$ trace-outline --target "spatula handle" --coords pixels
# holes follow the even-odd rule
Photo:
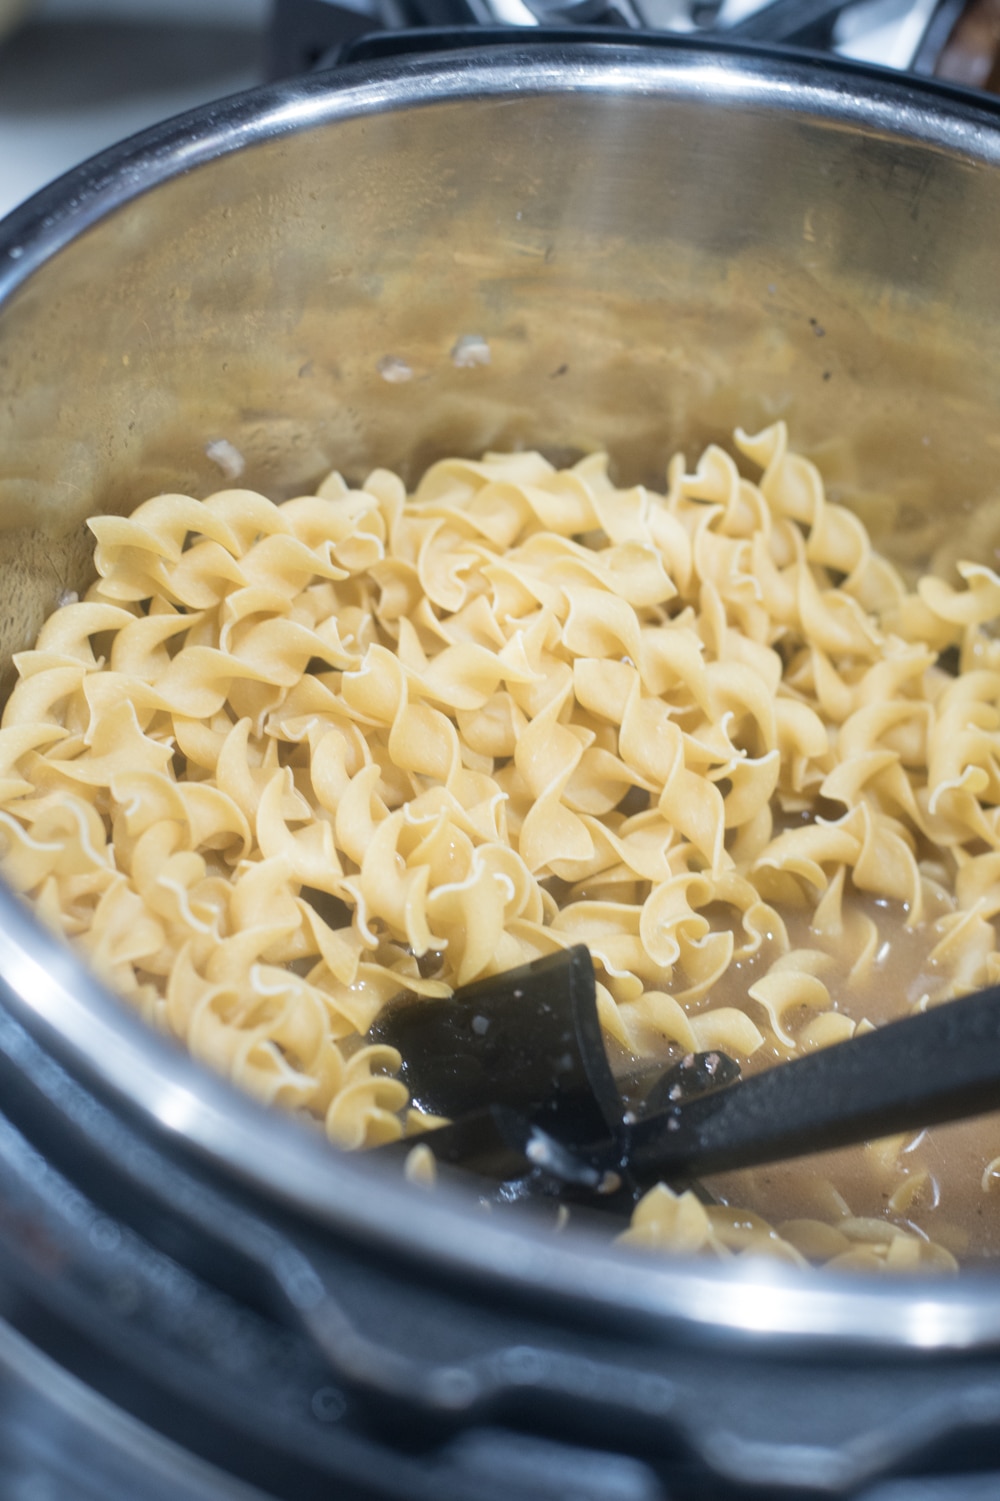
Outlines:
[[[748,1167],[817,1152],[971,1116],[1000,1107],[1000,987],[992,987],[756,1075],[726,1089],[642,1121],[633,1129],[629,1152],[630,1168],[640,1184]]]

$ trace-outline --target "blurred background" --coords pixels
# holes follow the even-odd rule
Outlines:
[[[271,10],[270,0],[0,0],[0,217],[49,180],[108,145],[156,121],[262,80],[266,24]]]

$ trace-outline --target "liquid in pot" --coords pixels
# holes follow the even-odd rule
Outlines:
[[[575,942],[587,942],[597,966],[599,1011],[609,1042],[635,1061],[715,1047],[759,1068],[1000,977],[993,913],[1000,907],[1000,655],[985,626],[1000,612],[1000,577],[979,564],[911,586],[873,550],[861,522],[826,499],[817,470],[790,451],[781,424],[736,445],[755,482],[722,449],[709,449],[692,472],[676,459],[664,494],[616,488],[600,455],[560,472],[534,453],[437,463],[411,496],[384,470],[353,491],[338,476],[279,507],[247,490],[151,500],[129,517],[95,519],[97,584],[53,615],[19,669],[1,730],[3,874],[118,992],[203,1059],[265,1099],[317,1120],[343,1146],[374,1145],[426,1124],[408,1112],[393,1050],[365,1043],[371,1020],[399,989],[430,997]],[[845,1264],[951,1264],[951,1255],[989,1255],[990,1128],[975,1125],[910,1143],[878,1144],[818,1169],[771,1169],[713,1185],[738,1213],[657,1190],[640,1205],[628,1239],[689,1249],[760,1250]]]

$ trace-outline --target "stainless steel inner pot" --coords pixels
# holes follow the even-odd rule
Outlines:
[[[242,483],[278,496],[299,492],[334,465],[353,478],[383,464],[411,477],[441,453],[536,445],[556,458],[606,444],[623,478],[660,478],[668,455],[783,416],[838,498],[856,506],[884,549],[903,563],[949,563],[959,546],[995,560],[1000,494],[1000,110],[988,102],[871,73],[737,51],[565,43],[385,63],[253,92],[167,124],[79,168],[0,226],[0,645],[9,684],[11,653],[27,646],[62,592],[88,583],[87,515],[130,507],[160,490],[206,495],[226,482],[210,455],[223,439],[244,457]],[[737,1270],[616,1256],[581,1237],[546,1239],[499,1225],[450,1198],[402,1187],[238,1095],[127,1014],[0,889],[0,965],[7,1011],[81,1079],[276,1202],[304,1208],[316,1223],[480,1280],[692,1334],[953,1350],[1000,1340],[1000,1295],[992,1278],[887,1286],[743,1266]],[[486,342],[490,363],[465,364],[453,351],[469,335]]]

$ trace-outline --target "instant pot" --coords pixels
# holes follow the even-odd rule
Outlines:
[[[379,463],[411,479],[438,454],[535,445],[557,459],[606,444],[622,479],[659,479],[669,455],[781,417],[887,553],[908,566],[986,536],[1000,480],[1000,103],[935,84],[738,43],[567,31],[378,56],[382,43],[358,45],[341,66],[223,101],[124,143],[45,190],[0,225],[0,637],[5,673],[58,601],[89,582],[86,518],[167,491],[209,495],[238,461],[241,485],[294,495],[335,465],[351,479]],[[444,1186],[430,1193],[253,1103],[144,1026],[0,888],[0,1493],[6,1501],[296,1497],[645,1501],[844,1497],[876,1501],[956,1501],[1000,1495],[1000,1282],[988,1269],[947,1281],[846,1279],[739,1261],[723,1266],[622,1254],[598,1228],[553,1234]],[[488,362],[454,358],[469,337],[488,350]]]

